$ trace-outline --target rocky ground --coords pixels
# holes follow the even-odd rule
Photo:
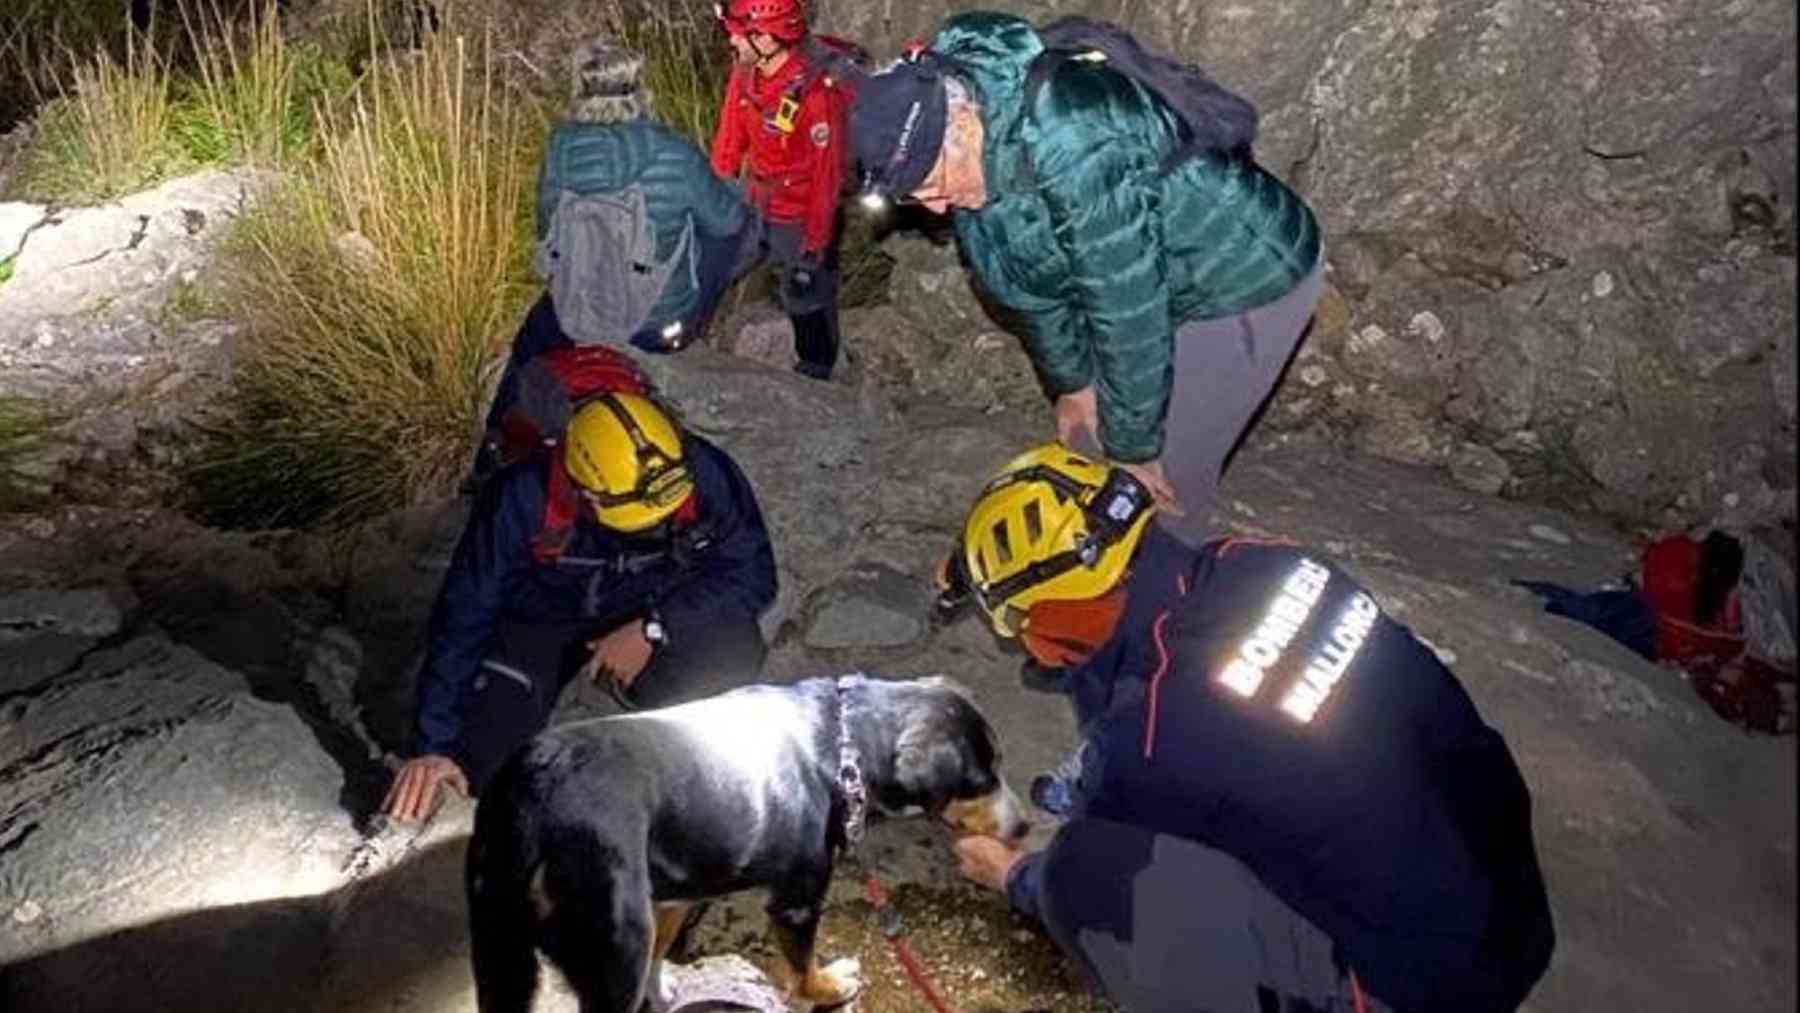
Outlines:
[[[471,806],[452,801],[425,832],[360,833],[386,779],[383,755],[401,742],[420,627],[461,518],[456,501],[410,512],[337,543],[286,532],[249,536],[204,531],[166,513],[88,508],[0,520],[0,993],[8,1010],[471,1010],[459,870]],[[1555,961],[1529,1010],[1789,1010],[1795,1001],[1795,740],[1750,737],[1715,718],[1674,671],[1651,667],[1595,632],[1547,615],[1507,581],[1517,576],[1592,584],[1630,568],[1634,550],[1612,530],[1576,516],[1454,489],[1431,474],[1298,440],[1250,445],[1228,481],[1219,530],[1292,536],[1342,560],[1455,667],[1490,721],[1506,734],[1535,793],[1539,842],[1561,936]],[[1019,685],[1016,657],[970,620],[937,630],[926,620],[927,576],[982,475],[1038,431],[1042,421],[942,404],[904,411],[873,385],[817,384],[757,363],[699,348],[655,367],[696,428],[736,452],[762,496],[782,567],[782,596],[766,618],[772,679],[861,670],[895,677],[947,671],[972,685],[1001,732],[1015,784],[1052,764],[1073,741],[1065,704]],[[956,883],[942,835],[916,823],[881,827],[871,857],[915,925],[914,945],[964,1010],[1087,1009],[1049,944],[990,899]],[[826,953],[860,955],[872,982],[863,1010],[915,1009],[851,880],[843,880],[828,918]],[[709,915],[698,940],[702,954],[765,951],[753,897]],[[572,694],[563,716],[586,712]]]

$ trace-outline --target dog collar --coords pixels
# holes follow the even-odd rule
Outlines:
[[[858,856],[866,825],[867,791],[861,767],[859,754],[849,731],[847,690],[851,680],[863,678],[859,673],[839,677],[835,684],[837,702],[839,762],[838,787],[845,800],[844,827],[844,851],[854,858]]]

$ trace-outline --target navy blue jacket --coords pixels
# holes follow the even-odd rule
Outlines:
[[[587,619],[620,622],[654,608],[661,615],[672,641],[704,636],[707,627],[724,619],[753,619],[776,598],[777,578],[771,544],[748,479],[722,450],[690,433],[687,459],[699,502],[698,528],[707,536],[688,562],[603,528],[584,510],[558,563],[540,565],[532,555],[532,540],[542,527],[548,465],[542,458],[521,462],[501,474],[483,490],[456,549],[428,624],[428,656],[420,680],[415,733],[419,752],[457,757],[464,703],[499,622],[566,623]]]
[[[1094,659],[1069,673],[1066,681],[1091,748],[1076,789],[1077,814],[1136,825],[1217,848],[1246,863],[1270,891],[1328,935],[1365,987],[1399,1013],[1514,1010],[1546,968],[1555,937],[1530,829],[1530,795],[1502,738],[1484,723],[1458,680],[1409,631],[1382,615],[1368,594],[1339,569],[1292,546],[1226,541],[1194,552],[1152,527],[1128,577],[1129,603],[1119,631]],[[1007,884],[1015,907],[1035,914],[1041,857],[1024,861]]]

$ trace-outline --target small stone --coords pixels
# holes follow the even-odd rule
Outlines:
[[[42,908],[36,901],[28,899],[14,908],[11,914],[12,920],[18,925],[30,925],[41,919],[44,913]]]
[[[1502,456],[1490,448],[1475,444],[1463,444],[1452,457],[1449,466],[1452,477],[1461,487],[1487,495],[1497,495],[1507,487],[1512,478],[1510,466]]]
[[[1330,381],[1330,375],[1326,368],[1316,363],[1305,365],[1299,372],[1299,377],[1303,384],[1310,388],[1317,388]]]
[[[1533,524],[1528,529],[1531,535],[1543,541],[1565,546],[1572,544],[1572,540],[1569,536],[1554,528],[1543,524]]]
[[[1408,325],[1408,332],[1424,339],[1428,344],[1439,344],[1445,336],[1446,329],[1440,318],[1430,311],[1422,311],[1411,318]]]
[[[1592,294],[1598,298],[1604,298],[1610,295],[1615,289],[1615,280],[1609,271],[1600,271],[1592,278]]]

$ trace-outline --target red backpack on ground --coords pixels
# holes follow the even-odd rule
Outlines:
[[[1713,616],[1698,617],[1696,600],[1706,553],[1701,543],[1683,534],[1661,538],[1643,550],[1641,565],[1642,589],[1656,616],[1655,659],[1675,663],[1690,671],[1718,668],[1745,649],[1736,590],[1729,591]]]
[[[1655,615],[1654,659],[1677,666],[1686,672],[1694,689],[1719,716],[1748,730],[1776,735],[1794,732],[1793,673],[1758,655],[1749,640],[1739,583],[1745,556],[1739,541],[1717,531],[1701,543],[1682,534],[1659,539],[1644,550],[1641,563],[1641,588]]]

